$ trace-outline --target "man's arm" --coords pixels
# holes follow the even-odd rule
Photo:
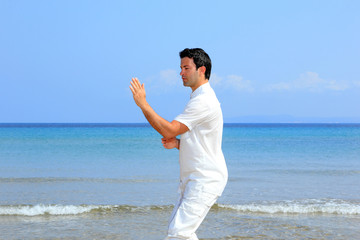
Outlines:
[[[146,94],[144,84],[141,84],[137,78],[132,78],[130,88],[133,94],[134,100],[136,104],[140,107],[144,115],[153,128],[157,131],[164,137],[169,139],[177,136],[184,133],[189,130],[187,126],[175,120],[171,122],[167,121],[156,113],[146,100]]]

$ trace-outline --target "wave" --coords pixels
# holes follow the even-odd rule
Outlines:
[[[64,205],[66,206],[58,205],[20,205],[18,206],[1,206],[0,209],[0,215],[20,215],[27,216],[46,215],[44,214],[53,215],[75,215],[89,212],[94,209],[99,208],[95,206],[86,206]]]
[[[0,216],[10,215],[17,216],[28,216],[51,215],[76,215],[88,213],[94,213],[98,212],[103,213],[110,212],[108,213],[125,212],[145,212],[159,210],[165,210],[170,209],[174,206],[169,205],[159,206],[142,206],[120,205],[50,205],[41,204],[37,205],[6,205],[0,206]]]
[[[230,205],[218,204],[218,208],[230,210],[235,210],[240,212],[249,213],[276,214],[326,214],[349,215],[360,215],[360,202],[352,202],[343,200],[333,199],[306,199],[304,200],[281,201],[275,202],[263,202],[246,204],[236,205]]]
[[[241,213],[256,214],[320,214],[353,215],[360,215],[360,202],[355,202],[333,199],[307,199],[305,200],[282,201],[274,202],[266,202],[268,201],[245,204],[216,204],[213,206],[213,210],[218,211],[236,211]],[[104,214],[109,213],[139,212],[160,211],[171,211],[174,205],[157,205],[143,206],[121,205],[51,205],[40,204],[36,205],[0,205],[0,216],[31,216],[52,215],[56,216],[63,215],[77,215],[91,213],[100,213]]]

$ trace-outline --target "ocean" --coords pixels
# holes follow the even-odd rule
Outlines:
[[[162,147],[160,135],[147,124],[5,124],[0,124],[0,239],[87,239],[159,240],[165,238],[168,222],[176,196],[179,174],[178,153],[176,149],[167,150]],[[360,124],[224,124],[223,149],[229,172],[229,179],[226,189],[197,232],[198,237],[203,240],[228,239],[360,239]]]

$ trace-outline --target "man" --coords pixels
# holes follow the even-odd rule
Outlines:
[[[169,222],[168,233],[167,239],[198,239],[195,232],[216,200],[222,193],[227,182],[228,175],[225,160],[221,148],[222,141],[223,121],[221,108],[214,92],[209,83],[211,68],[211,61],[207,53],[203,50],[199,48],[191,49],[187,48],[180,52],[181,64],[181,70],[180,74],[183,81],[183,85],[192,88],[191,98],[182,114],[178,115],[172,122],[169,122],[158,115],[147,102],[144,84],[141,84],[137,78],[132,78],[130,89],[132,91],[135,102],[141,109],[144,115],[154,129],[156,130],[163,136],[162,142],[166,149],[179,148],[180,177],[179,194],[178,201],[174,208],[172,215]],[[181,135],[180,139],[175,138],[179,135]]]

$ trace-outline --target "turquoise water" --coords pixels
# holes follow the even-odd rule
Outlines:
[[[177,150],[163,150],[160,135],[146,124],[0,124],[0,239],[162,239],[165,235],[167,222],[176,194],[179,167]],[[360,235],[360,124],[226,124],[224,128],[223,149],[229,171],[229,181],[223,195],[198,231],[198,236],[203,239],[299,239],[310,238],[333,239],[350,239]]]

